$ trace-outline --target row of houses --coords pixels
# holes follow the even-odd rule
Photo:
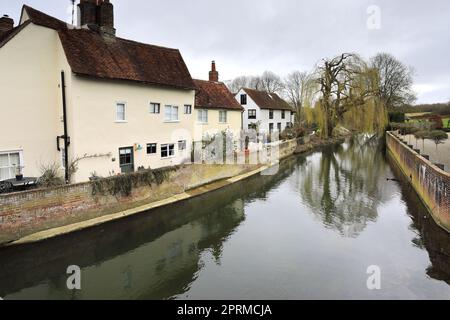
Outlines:
[[[214,61],[207,81],[192,78],[179,50],[141,43],[117,37],[114,25],[114,6],[109,0],[81,0],[78,5],[79,19],[77,26],[73,26],[28,6],[23,6],[18,26],[9,16],[0,17],[0,181],[14,178],[19,169],[24,176],[39,177],[45,167],[58,163],[64,172],[73,163],[77,169],[71,179],[72,183],[86,181],[93,175],[106,176],[135,171],[139,168],[156,168],[177,165],[190,160],[193,142],[202,140],[206,132],[212,134],[226,130],[230,131],[236,141],[241,138],[241,131],[258,126],[262,132],[282,131],[293,122],[294,113],[291,107],[278,96],[245,88],[233,95],[221,81]]]

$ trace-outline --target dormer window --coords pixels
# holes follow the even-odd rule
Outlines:
[[[240,98],[241,102],[241,105],[247,105],[247,94],[241,94]]]

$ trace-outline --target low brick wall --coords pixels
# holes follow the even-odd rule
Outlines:
[[[90,182],[60,187],[52,189],[43,189],[11,194],[0,195],[0,245],[16,240],[33,233],[82,221],[118,212],[149,203],[167,198],[198,186],[222,179],[228,178],[254,170],[258,167],[254,165],[198,165],[192,164],[160,170],[167,178],[160,184],[155,182],[150,185],[138,179],[129,196],[120,193],[113,195],[108,191],[93,193],[94,183]],[[143,173],[132,174],[137,177]],[[117,176],[106,180],[118,179]]]
[[[387,132],[387,146],[390,153],[406,176],[408,177],[417,193],[428,208],[430,212],[438,224],[445,229],[450,232],[450,174],[440,169],[420,155],[401,141],[392,133]]]

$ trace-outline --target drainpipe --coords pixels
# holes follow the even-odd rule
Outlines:
[[[69,177],[69,167],[68,148],[70,144],[70,137],[68,136],[67,121],[67,113],[66,96],[65,75],[64,71],[62,71],[61,74],[61,88],[62,92],[63,112],[63,116],[64,134],[61,138],[65,139],[64,140],[64,145],[65,161],[64,166],[65,164],[65,180],[66,184],[70,184]]]

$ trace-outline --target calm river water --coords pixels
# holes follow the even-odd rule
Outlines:
[[[284,161],[276,175],[254,177],[246,181],[188,201],[123,220],[41,243],[18,248],[0,250],[0,297],[7,299],[313,299],[413,299],[420,298],[450,299],[450,235],[436,226],[414,193],[384,154],[383,146],[376,140],[359,137],[339,146],[330,147],[308,155],[293,157]],[[66,270],[69,265],[81,266],[82,290],[68,291]],[[369,266],[379,266],[381,273],[381,290],[368,290],[367,283]]]

